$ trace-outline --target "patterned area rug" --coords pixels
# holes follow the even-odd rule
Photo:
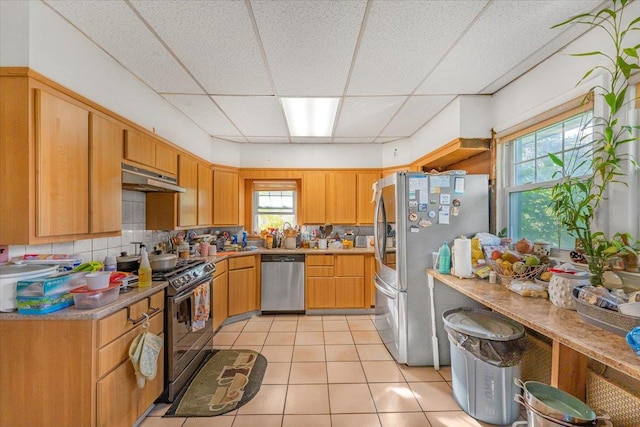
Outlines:
[[[241,407],[253,398],[259,390],[267,365],[267,359],[259,353],[251,350],[213,350],[205,359],[200,368],[193,376],[190,382],[178,396],[164,416],[171,417],[203,417],[220,415]]]

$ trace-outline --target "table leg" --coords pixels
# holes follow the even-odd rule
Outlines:
[[[586,397],[586,382],[588,358],[584,355],[554,340],[552,347],[552,362],[551,385],[560,389],[584,401]]]

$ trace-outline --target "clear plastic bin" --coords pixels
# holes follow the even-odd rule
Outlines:
[[[120,283],[116,282],[105,289],[95,290],[90,290],[85,286],[72,290],[71,293],[73,296],[75,306],[79,309],[93,309],[101,307],[111,303],[118,299],[119,293]]]

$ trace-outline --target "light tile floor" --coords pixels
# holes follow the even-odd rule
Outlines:
[[[395,362],[382,343],[370,315],[278,315],[274,316],[258,316],[223,327],[213,338],[214,348],[249,348],[260,352],[268,359],[268,365],[260,391],[251,401],[237,410],[218,417],[161,418],[170,405],[158,404],[140,425],[144,427],[367,427],[470,427],[490,426],[470,417],[461,410],[452,397],[451,372],[449,366],[436,371],[431,367],[410,367]]]

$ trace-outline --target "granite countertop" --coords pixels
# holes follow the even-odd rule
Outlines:
[[[87,320],[103,318],[121,309],[145,298],[157,292],[162,290],[168,286],[168,282],[164,281],[153,281],[151,287],[145,288],[134,288],[129,292],[121,294],[115,302],[95,309],[85,310],[77,309],[74,305],[58,311],[42,315],[27,315],[16,312],[6,313],[0,313],[0,321],[8,320]]]
[[[371,247],[363,248],[354,248],[346,249],[330,248],[321,250],[319,249],[301,248],[293,249],[268,249],[261,247],[255,250],[243,251],[219,252],[214,256],[204,257],[207,261],[214,262],[220,261],[231,257],[246,256],[264,254],[303,254],[307,255],[322,254],[342,254],[346,255],[367,254],[373,254],[375,250]]]
[[[640,380],[640,356],[636,355],[627,344],[624,337],[616,335],[598,327],[582,321],[576,311],[561,308],[554,305],[546,299],[523,297],[500,285],[492,284],[485,280],[475,279],[460,279],[453,276],[441,274],[436,270],[430,269],[426,271],[440,282],[445,284],[490,308],[524,325],[589,357],[628,375]]]

